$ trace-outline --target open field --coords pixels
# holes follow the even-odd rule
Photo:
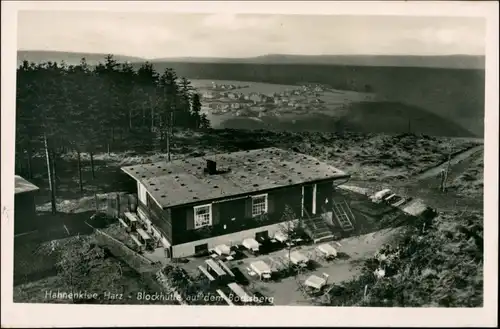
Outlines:
[[[471,137],[473,133],[452,120],[429,109],[403,101],[393,99],[376,92],[353,91],[328,88],[317,90],[313,88],[305,91],[300,84],[294,85],[288,85],[241,81],[217,80],[195,80],[191,83],[200,92],[213,91],[212,83],[222,86],[232,86],[236,89],[217,89],[218,92],[230,92],[242,95],[253,93],[270,96],[276,93],[287,93],[286,98],[274,97],[276,103],[260,102],[256,105],[262,108],[257,110],[237,99],[220,98],[216,100],[212,99],[203,99],[204,111],[209,117],[213,128],[254,129],[285,130],[298,131],[322,131],[327,132],[350,131],[380,133],[398,133],[413,132],[432,135]],[[214,111],[209,108],[215,103],[226,106],[233,105],[239,106],[234,108],[227,108],[223,111]]]
[[[312,110],[308,112],[286,111],[278,110],[279,116],[272,113],[257,117],[239,117],[229,114],[210,116],[214,122],[214,127],[222,128],[255,130],[260,129],[297,132],[306,131],[331,132],[345,132],[343,131],[399,134],[411,132],[436,136],[472,136],[470,132],[456,124],[421,109],[416,109],[403,104],[372,101],[355,102],[343,101],[342,105],[324,105],[324,108]]]
[[[484,156],[483,152],[479,152],[473,156],[468,167],[465,172],[455,177],[452,177],[448,186],[448,190],[452,191],[463,197],[473,198],[477,198],[482,200],[484,193]]]

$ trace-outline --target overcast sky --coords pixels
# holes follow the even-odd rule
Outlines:
[[[27,11],[18,13],[18,50],[50,50],[95,53],[109,53],[147,58],[176,57],[249,57],[268,54],[302,54],[306,55],[363,54],[410,55],[485,54],[485,21],[477,18],[434,17],[360,16],[323,16],[222,14],[150,13],[82,12]]]

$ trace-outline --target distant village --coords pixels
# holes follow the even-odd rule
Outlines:
[[[316,84],[308,84],[296,87],[297,89],[278,92],[268,94],[255,92],[244,92],[241,90],[250,87],[248,86],[218,84],[213,83],[211,87],[203,89],[201,94],[203,101],[205,111],[215,115],[228,114],[232,114],[236,116],[247,117],[279,116],[285,113],[290,114],[303,114],[308,112],[312,109],[320,110],[324,108],[324,101],[320,98],[324,92],[331,91],[329,87]],[[278,106],[280,111],[274,111]]]

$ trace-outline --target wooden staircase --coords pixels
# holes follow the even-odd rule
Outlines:
[[[310,237],[314,243],[333,240],[335,236],[332,232],[329,226],[321,216],[316,216],[312,217],[306,212],[303,220],[304,228],[306,232]]]
[[[354,216],[350,207],[345,200],[340,201],[338,200],[333,200],[332,205],[332,210],[334,215],[343,231],[350,231],[354,230],[353,222],[354,220]]]

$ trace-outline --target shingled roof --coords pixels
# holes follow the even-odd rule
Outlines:
[[[328,179],[334,179],[349,178],[348,174],[310,156],[277,148],[260,149],[177,160],[169,162],[161,162],[129,166],[120,168],[127,174],[144,185],[153,198],[164,208],[184,204],[217,199],[263,191],[275,188]],[[211,175],[205,172],[207,160],[216,161],[218,173]]]

